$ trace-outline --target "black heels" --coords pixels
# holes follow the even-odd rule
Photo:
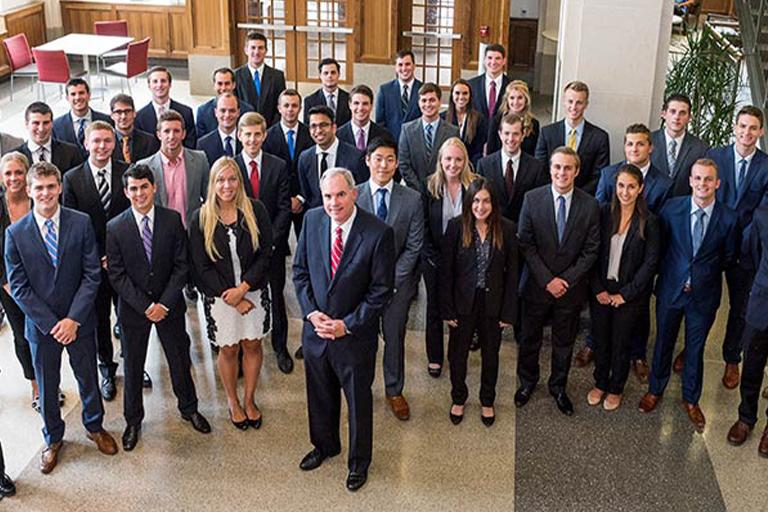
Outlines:
[[[462,414],[455,414],[452,412],[453,408],[453,406],[449,412],[449,416],[451,421],[453,425],[458,425],[462,422],[464,415],[462,409]]]
[[[495,411],[494,409],[494,414],[490,416],[486,416],[481,413],[481,420],[483,424],[487,427],[489,427],[493,425],[495,421]]]
[[[247,430],[249,426],[249,421],[246,415],[246,419],[241,421],[235,421],[233,418],[232,412],[233,411],[229,410],[229,417],[231,422],[234,426],[236,428],[243,431]]]
[[[247,422],[250,427],[255,429],[259,429],[260,428],[262,424],[262,420],[263,416],[260,414],[259,418],[255,419],[248,418],[247,416],[247,412],[246,411]],[[260,409],[254,403],[254,407],[261,413]]]
[[[433,378],[438,378],[441,376],[442,368],[441,366],[435,367],[428,366],[428,374]]]

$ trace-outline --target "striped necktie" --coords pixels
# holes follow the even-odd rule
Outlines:
[[[142,230],[141,235],[142,239],[142,243],[147,259],[147,260],[151,265],[152,259],[152,231],[149,220],[149,216],[145,215],[142,219]]]
[[[111,193],[108,181],[106,178],[106,169],[101,169],[97,171],[98,181],[98,190],[101,204],[105,212],[108,212],[111,202]]]
[[[52,219],[47,219],[44,223],[46,230],[44,237],[44,242],[53,266],[55,270],[58,265],[58,236]]]
[[[332,249],[331,256],[331,278],[333,279],[338,268],[343,253],[342,229],[340,226],[336,228],[336,235]]]
[[[572,128],[569,133],[567,141],[567,147],[575,151],[577,148],[577,132],[575,128]]]

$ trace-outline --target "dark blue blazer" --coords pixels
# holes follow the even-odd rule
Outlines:
[[[303,123],[298,123],[296,130],[297,134],[295,140],[295,151],[292,159],[285,137],[279,122],[267,129],[267,135],[262,147],[263,151],[276,156],[284,160],[289,166],[291,180],[290,187],[292,197],[300,194],[300,186],[297,172],[299,157],[304,150],[313,146],[314,142],[311,137],[308,128]]]
[[[480,112],[484,117],[488,118],[488,100],[486,96],[485,85],[485,73],[474,77],[469,80],[474,108]],[[510,81],[509,77],[503,73],[501,88],[497,92],[497,96],[494,110],[491,116],[491,120],[497,114],[501,105],[505,90]]]
[[[661,172],[652,163],[644,179],[644,189],[643,194],[650,210],[654,213],[658,214],[669,195],[674,183],[671,178]],[[615,193],[615,180],[618,169],[627,162],[623,161],[605,168],[601,171],[596,193],[596,198],[601,204],[610,203]]]
[[[5,260],[11,294],[25,315],[25,337],[38,343],[55,341],[49,333],[57,322],[64,318],[69,318],[81,324],[77,332],[84,335],[94,330],[96,325],[95,300],[101,277],[101,266],[91,219],[85,214],[61,206],[58,245],[58,266],[54,269],[32,211],[7,229],[5,241]]]
[[[170,100],[170,109],[177,111],[183,117],[186,133],[183,145],[190,149],[196,149],[197,137],[193,113],[191,108],[172,99]],[[157,117],[152,103],[150,102],[138,111],[135,120],[135,128],[151,134],[156,134],[157,130]]]
[[[695,307],[705,315],[714,315],[720,305],[722,286],[722,271],[733,262],[736,254],[737,226],[737,215],[732,209],[717,200],[702,244],[697,254],[693,255],[691,229],[691,197],[682,196],[670,199],[661,210],[660,219],[662,250],[660,258],[659,273],[655,288],[658,304],[662,307],[683,307],[689,298]],[[683,293],[683,287],[690,276],[692,291],[688,293]]]
[[[216,96],[205,103],[198,106],[196,120],[196,130],[197,138],[199,139],[218,128],[218,123],[215,116]],[[245,101],[238,98],[237,99],[241,116],[246,113],[255,111],[254,107]]]
[[[404,123],[419,118],[421,114],[418,104],[418,92],[423,83],[415,79],[412,86],[413,91],[409,91],[409,107],[404,117],[400,109],[400,90],[399,81],[396,79],[385,83],[380,86],[376,99],[376,111],[375,118],[377,123],[382,126],[392,135],[395,140],[399,140],[401,128]]]
[[[197,149],[203,151],[207,158],[209,165],[213,166],[213,163],[221,157],[225,155],[225,150],[217,129],[214,131],[207,134],[197,141]],[[232,133],[234,156],[238,155],[242,151],[242,146],[236,135],[236,131]]]
[[[664,133],[664,128],[652,132],[652,142],[654,150],[651,154],[651,161],[655,167],[672,178],[674,183],[669,197],[692,194],[689,182],[690,169],[695,161],[705,156],[709,148],[707,144],[697,137],[686,131],[679,149],[674,169],[670,172],[667,158],[668,150]]]
[[[322,205],[322,198],[319,183],[319,177],[318,160],[315,153],[315,145],[301,152],[298,164],[298,176],[301,194],[305,200],[304,205],[305,210]],[[364,154],[349,144],[339,141],[336,157],[335,166],[350,170],[354,175],[356,184],[363,183],[370,178],[369,170],[365,163]]]
[[[53,120],[53,138],[61,140],[77,146],[84,157],[88,155],[84,147],[80,145],[75,132],[70,113],[69,111]],[[115,125],[109,115],[91,109],[92,121],[102,121],[107,122],[111,125]]]
[[[349,105],[349,101],[350,97],[348,92],[338,87],[336,111],[334,122],[338,127],[350,121],[351,117],[351,113]],[[324,90],[321,88],[304,98],[304,124],[309,126],[309,111],[312,107],[320,105],[327,106],[327,102]]]
[[[754,279],[748,301],[746,313],[746,322],[755,329],[762,331],[768,329],[768,281],[768,206],[760,206],[754,213],[747,245],[752,265],[755,270]]]
[[[257,95],[251,74],[247,64],[243,65],[235,69],[236,91],[237,96],[251,105],[255,110],[263,115],[269,126],[278,122],[280,117],[277,107],[279,95],[286,87],[285,77],[283,72],[265,64],[261,81],[261,94]]]

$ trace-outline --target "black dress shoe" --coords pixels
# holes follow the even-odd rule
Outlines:
[[[346,482],[346,486],[348,490],[354,492],[358,490],[366,484],[367,478],[367,472],[359,473],[350,471],[347,478]]]
[[[294,355],[295,359],[300,360],[304,359],[303,358],[303,348],[300,346],[296,351]]]
[[[494,415],[490,416],[485,416],[481,414],[481,420],[484,425],[488,427],[492,426],[494,424],[495,420],[495,412],[494,410]]]
[[[254,403],[254,407],[260,412],[259,418],[255,419],[248,418],[247,415],[247,411],[246,414],[247,422],[250,427],[255,429],[259,429],[260,428],[262,424],[263,416],[261,413],[260,409]]]
[[[517,407],[522,407],[526,405],[530,399],[534,389],[533,387],[520,386],[516,392],[514,396],[514,402]]]
[[[191,422],[194,429],[199,432],[206,434],[211,432],[211,427],[207,420],[197,410],[189,415],[182,414],[182,419]]]
[[[115,398],[116,394],[116,389],[115,380],[114,376],[110,377],[107,377],[102,380],[100,391],[102,396],[105,401],[111,401]]]
[[[122,436],[122,443],[124,451],[132,451],[135,447],[139,439],[140,435],[140,425],[127,425],[124,432]]]
[[[153,385],[153,383],[149,375],[145,370],[143,373],[142,386],[143,388],[148,389],[152,389]]]
[[[567,416],[573,415],[574,411],[573,405],[567,394],[564,392],[554,395],[557,406],[561,413]]]
[[[115,324],[113,328],[113,334],[116,339],[121,339],[121,328],[119,324]]]
[[[463,412],[459,415],[452,413],[452,408],[449,412],[449,417],[453,425],[457,425],[461,423],[463,419],[464,415]]]
[[[300,463],[300,469],[306,471],[310,471],[316,469],[321,466],[321,465],[326,458],[318,449],[315,448],[306,454]]]
[[[0,472],[0,498],[13,496],[16,492],[16,488],[14,483],[8,475]]]
[[[277,360],[277,364],[280,371],[285,374],[289,374],[293,371],[294,365],[293,361],[287,351],[285,352],[281,352],[276,355]]]
[[[229,410],[229,416],[230,420],[234,427],[240,430],[244,431],[248,429],[249,425],[249,420],[246,415],[245,419],[241,421],[235,421],[233,418],[232,412],[233,411]]]

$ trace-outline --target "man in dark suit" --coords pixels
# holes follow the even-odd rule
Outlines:
[[[380,137],[392,137],[384,128],[370,120],[370,116],[373,106],[373,91],[367,85],[359,85],[352,88],[349,95],[349,107],[351,111],[351,119],[347,122],[342,124],[337,121],[338,128],[337,133],[337,137],[342,141],[354,146],[360,151],[365,152],[369,142]]]
[[[236,93],[235,73],[232,69],[226,67],[216,69],[213,73],[212,77],[215,96],[203,104],[198,107],[196,117],[196,131],[198,140],[202,138],[209,133],[216,130],[219,124],[215,114],[217,100],[219,96],[225,93]],[[240,115],[254,111],[254,107],[245,101],[237,98]]]
[[[107,401],[113,400],[116,394],[115,375],[118,366],[114,359],[114,352],[111,334],[110,315],[114,292],[110,285],[106,271],[106,223],[129,207],[129,202],[121,192],[122,186],[122,176],[129,165],[112,158],[115,141],[114,131],[108,123],[101,121],[93,121],[86,130],[85,145],[89,152],[89,160],[65,174],[63,181],[62,204],[66,207],[83,212],[90,217],[96,238],[98,254],[102,263],[101,282],[95,300],[97,323],[96,331],[98,347],[99,368],[102,376],[101,389],[102,397]]]
[[[233,158],[243,149],[237,137],[237,124],[240,114],[237,97],[232,93],[224,92],[217,99],[215,114],[218,124],[216,129],[198,140],[197,149],[205,152],[209,165],[211,165],[222,156]]]
[[[581,168],[575,185],[590,194],[594,195],[600,175],[600,170],[608,166],[610,157],[609,140],[607,132],[585,120],[584,116],[589,100],[589,90],[587,84],[579,81],[573,81],[566,85],[563,92],[563,108],[565,112],[565,118],[542,128],[537,144],[535,157],[547,164],[553,151],[557,147],[565,146],[577,151],[581,161]]]
[[[441,94],[441,89],[436,83],[425,83],[419,90],[419,108],[421,112],[421,117],[403,125],[398,144],[399,171],[408,186],[420,193],[426,193],[427,176],[435,172],[437,161],[437,156],[442,145],[449,138],[459,136],[459,131],[457,127],[440,118],[439,114]]]
[[[347,488],[354,492],[365,484],[372,454],[373,418],[371,386],[374,378],[379,319],[392,294],[395,256],[393,229],[375,216],[354,206],[357,194],[353,175],[345,169],[332,168],[321,179],[324,206],[307,212],[297,247],[293,266],[294,283],[304,322],[302,340],[305,356],[310,437],[313,448],[300,463],[301,470],[314,470],[326,459],[340,453],[339,425],[342,389],[346,398],[349,412],[349,447]]]
[[[241,171],[247,195],[264,203],[270,218],[274,245],[270,262],[271,311],[273,319],[271,336],[273,349],[277,359],[278,368],[286,375],[293,370],[293,362],[287,348],[287,337],[288,323],[284,295],[284,289],[286,278],[286,256],[290,253],[288,243],[291,220],[290,172],[285,161],[262,150],[267,128],[266,120],[260,114],[253,112],[242,116],[238,124],[238,137],[242,145],[242,151],[235,159]]]
[[[415,65],[415,56],[410,49],[398,51],[396,56],[395,69],[397,77],[393,80],[380,85],[376,100],[376,122],[387,130],[395,140],[399,140],[402,124],[419,118],[420,114],[418,99],[418,93],[423,83],[414,77]]]
[[[122,438],[123,449],[131,452],[138,442],[144,413],[142,394],[142,377],[151,327],[155,327],[169,366],[172,388],[177,400],[177,405],[183,419],[190,422],[196,430],[202,433],[209,433],[211,429],[207,421],[198,411],[198,401],[191,373],[190,342],[186,334],[185,319],[186,304],[182,294],[188,271],[187,237],[178,212],[154,204],[155,186],[152,170],[145,165],[134,165],[122,175],[122,192],[114,191],[129,199],[131,207],[110,221],[106,228],[106,241],[109,279],[118,295],[118,309],[123,328],[123,353],[125,369],[124,404],[125,429]]]
[[[652,142],[655,149],[651,156],[652,164],[673,179],[674,184],[670,194],[672,197],[691,194],[689,182],[690,169],[695,161],[705,156],[709,148],[705,142],[688,132],[687,128],[691,117],[691,101],[687,96],[680,94],[674,94],[665,99],[661,117],[664,121],[664,126],[652,133]]]
[[[51,108],[43,102],[33,102],[25,108],[25,127],[28,133],[28,140],[13,150],[24,154],[31,164],[43,161],[53,163],[63,175],[70,169],[82,163],[85,159],[77,146],[56,139],[52,137],[53,114]]]
[[[279,118],[277,107],[278,99],[281,92],[286,89],[285,77],[282,71],[273,68],[265,64],[265,59],[267,51],[267,38],[259,32],[251,31],[246,36],[244,51],[248,59],[247,63],[235,69],[236,93],[238,97],[253,106],[267,121],[271,125],[277,122]]]
[[[333,119],[333,113],[327,106],[316,106],[311,109],[309,130],[316,145],[302,152],[299,158],[298,167],[298,174],[301,194],[299,198],[305,210],[322,205],[322,198],[319,183],[322,176],[329,168],[342,167],[351,171],[355,178],[356,183],[362,183],[369,178],[368,170],[364,161],[364,153],[359,151],[353,146],[338,140],[336,136],[336,125]]]
[[[112,159],[121,160],[129,164],[148,157],[159,150],[160,143],[155,135],[139,130],[135,126],[136,113],[134,102],[131,96],[119,93],[110,100],[111,116],[115,126],[116,142]]]
[[[158,121],[162,114],[170,110],[178,112],[184,119],[184,123],[188,128],[183,143],[186,148],[196,149],[197,137],[196,132],[193,128],[194,124],[193,112],[191,108],[170,98],[170,91],[172,83],[172,77],[170,71],[162,66],[155,66],[149,70],[147,77],[148,84],[153,100],[137,112],[135,123],[137,128],[147,133],[156,134]]]
[[[551,185],[542,186],[527,193],[524,199],[519,223],[518,234],[527,269],[523,274],[521,293],[523,300],[523,321],[517,368],[520,385],[514,397],[516,406],[521,407],[528,402],[539,379],[539,355],[542,343],[543,327],[551,314],[552,336],[552,362],[548,387],[560,411],[567,416],[573,415],[573,406],[566,392],[567,381],[580,313],[589,293],[588,274],[597,258],[600,243],[599,226],[599,206],[596,200],[584,191],[575,187],[575,180],[580,171],[578,154],[573,149],[563,146],[553,152],[550,162]]]
[[[474,108],[488,119],[489,131],[491,125],[490,120],[494,119],[499,109],[508,84],[510,80],[506,73],[506,50],[501,44],[491,44],[486,46],[484,53],[484,62],[485,73],[476,76],[469,80]]]
[[[61,417],[58,394],[62,351],[66,347],[82,401],[82,419],[88,438],[94,441],[101,452],[110,455],[117,453],[117,446],[113,438],[103,428],[104,408],[99,394],[96,364],[95,318],[94,303],[100,280],[100,266],[95,237],[90,219],[85,214],[59,206],[58,199],[61,192],[61,174],[51,162],[41,162],[30,166],[26,180],[35,205],[33,211],[9,227],[5,235],[5,260],[11,294],[26,316],[25,334],[30,344],[42,404],[40,412],[44,423],[43,433],[46,444],[41,456],[40,471],[46,475],[55,468],[63,441],[65,425]]]
[[[654,410],[664,392],[671,373],[672,358],[681,323],[685,318],[685,362],[682,379],[683,404],[690,420],[700,433],[704,430],[705,418],[699,404],[702,389],[704,344],[715,319],[721,299],[723,270],[729,266],[736,256],[737,230],[737,213],[716,198],[716,190],[720,185],[717,163],[709,159],[700,159],[692,166],[690,181],[692,197],[681,196],[669,200],[663,208],[659,217],[663,244],[655,290],[656,298],[657,335],[650,375],[648,391],[639,402],[639,410],[646,413]]]
[[[743,372],[740,389],[741,401],[738,411],[739,418],[729,430],[727,439],[730,444],[738,446],[744,443],[757,422],[759,395],[768,358],[768,299],[768,206],[763,206],[754,211],[749,237],[744,243],[745,253],[744,259],[748,261],[750,269],[756,273],[749,296],[746,312],[747,333],[744,353]],[[768,457],[768,424],[761,437],[758,447],[758,453],[764,457]]]
[[[403,395],[405,375],[405,334],[411,300],[417,291],[419,277],[418,266],[424,235],[424,216],[420,194],[395,182],[394,178],[397,168],[397,145],[389,136],[372,139],[368,146],[366,160],[371,176],[369,181],[357,186],[357,207],[374,214],[393,228],[395,244],[395,268],[394,295],[383,313],[381,329],[384,344],[383,367],[386,398],[393,413],[399,420],[407,420],[410,416],[409,404]]]
[[[315,106],[321,105],[328,106],[334,112],[334,116],[337,126],[341,126],[349,121],[351,117],[349,102],[350,96],[348,92],[338,86],[340,75],[340,64],[334,58],[323,58],[318,65],[318,69],[322,87],[304,99],[304,123],[309,124],[309,111]]]
[[[72,109],[67,113],[54,119],[53,126],[53,137],[77,146],[84,158],[88,158],[85,146],[85,130],[92,121],[104,121],[112,124],[111,118],[106,114],[91,109],[89,105],[91,94],[88,82],[81,78],[71,78],[65,86],[67,101]]]
[[[525,194],[531,190],[547,184],[550,179],[545,164],[521,151],[521,145],[524,138],[523,131],[523,119],[515,114],[507,114],[502,119],[499,126],[499,135],[502,145],[502,149],[478,161],[477,168],[477,173],[487,178],[494,187],[502,209],[502,215],[511,220],[517,225]]]

